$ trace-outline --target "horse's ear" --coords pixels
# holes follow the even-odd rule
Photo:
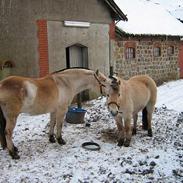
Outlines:
[[[97,77],[99,74],[99,70],[97,69],[95,73],[96,73]]]

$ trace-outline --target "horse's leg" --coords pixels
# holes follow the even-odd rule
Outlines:
[[[3,113],[1,106],[0,108],[0,140],[2,148],[4,149],[8,146],[7,145],[5,134],[6,120]]]
[[[133,121],[134,123],[133,128],[132,135],[136,135],[136,131],[137,125],[138,114],[137,113],[133,115]]]
[[[116,145],[121,146],[124,144],[124,128],[122,118],[120,115],[117,115],[115,118],[116,123],[118,130],[118,134],[119,132],[118,137],[118,144]]]
[[[14,146],[12,139],[13,131],[15,127],[16,123],[16,121],[17,117],[10,117],[6,118],[7,121],[5,131],[6,139],[7,143],[7,147],[9,151],[10,156],[14,159],[18,159],[21,157],[18,155],[18,151],[17,147]]]
[[[152,127],[151,123],[152,119],[152,114],[154,110],[154,106],[150,104],[149,104],[146,106],[147,110],[147,115],[148,129],[148,136],[150,137],[154,136],[152,134]]]
[[[60,108],[57,110],[56,117],[57,132],[56,134],[57,142],[62,145],[66,144],[66,143],[62,137],[61,132],[62,134],[62,128],[64,121],[64,117],[67,110],[67,108],[63,109],[65,108]]]
[[[142,127],[144,130],[148,130],[148,125],[147,112],[147,108],[145,107],[142,111]]]
[[[52,112],[50,115],[50,125],[49,136],[49,140],[51,143],[55,143],[56,141],[55,142],[54,132],[54,128],[56,124],[56,112]]]
[[[124,119],[125,126],[126,138],[124,144],[125,147],[128,147],[130,144],[131,139],[132,135],[131,124],[131,115],[127,115]]]

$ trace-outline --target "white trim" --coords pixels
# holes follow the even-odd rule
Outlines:
[[[88,22],[74,21],[64,21],[64,26],[75,27],[87,27],[85,28],[90,27],[90,23]]]

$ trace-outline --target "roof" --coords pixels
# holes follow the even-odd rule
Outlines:
[[[151,2],[162,5],[166,10],[170,12],[170,14],[171,14],[178,19],[183,21],[183,1],[181,0],[150,0]]]
[[[121,9],[126,13],[127,13],[128,20],[127,22],[121,21],[117,22],[117,27],[122,31],[129,34],[138,35],[156,35],[177,36],[183,36],[183,24],[179,21],[166,10],[161,6],[159,4],[155,4],[151,2],[143,0],[114,0],[115,2],[119,7]]]
[[[113,0],[104,0],[105,2],[110,8],[113,12],[115,16],[116,21],[117,20],[121,20],[126,21],[128,20],[126,16],[122,11],[116,4]]]

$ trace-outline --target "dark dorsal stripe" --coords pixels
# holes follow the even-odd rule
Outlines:
[[[54,74],[68,70],[70,70],[74,69],[72,70],[77,69],[90,70],[92,69],[81,67],[73,67],[69,68],[65,68],[57,71],[55,71],[50,74]]]
[[[119,91],[119,85],[116,78],[112,76],[110,76],[108,77],[112,80],[111,85],[112,89],[116,91]]]

